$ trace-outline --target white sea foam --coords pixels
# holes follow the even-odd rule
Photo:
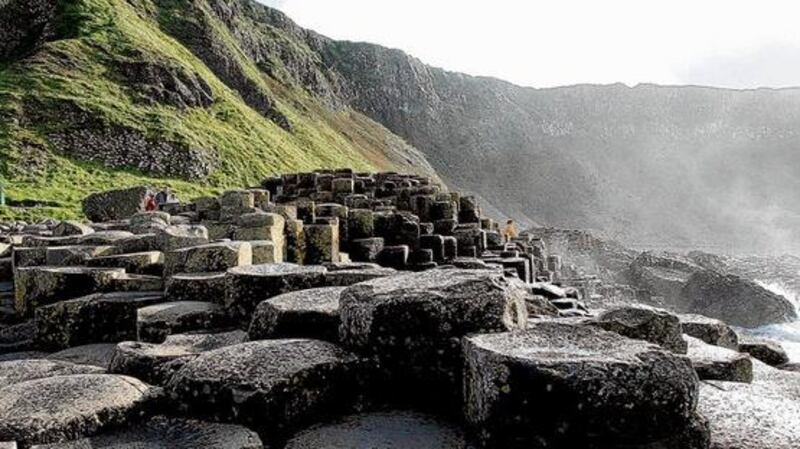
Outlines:
[[[800,320],[794,322],[769,325],[754,330],[752,333],[780,341],[790,358],[794,362],[800,362]],[[756,281],[759,285],[772,292],[783,296],[793,303],[797,311],[797,315],[800,316],[800,294],[781,282],[770,282]]]

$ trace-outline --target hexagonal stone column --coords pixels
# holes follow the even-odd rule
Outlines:
[[[305,242],[304,263],[308,265],[317,264],[321,264],[327,262],[338,262],[340,245],[339,234],[338,220],[334,220],[336,224],[308,224],[304,225],[304,238]]]
[[[227,290],[225,300],[225,306],[231,316],[249,323],[249,318],[253,311],[260,302],[283,293],[323,286],[326,269],[321,266],[304,266],[286,263],[238,267],[229,270],[227,276]]]
[[[252,248],[249,242],[234,241],[228,242],[214,243],[184,248],[166,253],[165,258],[164,271],[167,276],[177,273],[216,272],[225,271],[230,268],[252,264]]]
[[[532,322],[527,331],[469,336],[464,342],[465,364],[465,416],[484,446],[509,448],[528,447],[657,447],[705,448],[708,444],[708,429],[697,418],[698,379],[688,358],[666,351],[655,345],[591,327],[551,321]],[[685,444],[664,444],[679,435],[686,435]]]
[[[222,328],[229,324],[229,320],[222,306],[210,302],[196,301],[179,301],[150,305],[137,310],[137,339],[144,342],[159,343],[164,341],[168,335],[192,331],[210,331]]]
[[[386,391],[401,400],[421,401],[433,406],[443,401],[457,407],[461,394],[462,355],[460,338],[473,332],[510,330],[525,327],[527,312],[524,299],[527,293],[523,284],[517,280],[504,278],[502,273],[483,270],[442,269],[382,278],[353,285],[344,292],[340,300],[340,339],[346,346],[378,360],[383,378],[391,383]]]
[[[24,317],[32,316],[36,308],[60,301],[85,295],[101,289],[112,278],[124,274],[124,269],[120,268],[59,267],[27,267],[16,270],[15,288],[15,307],[18,313]]]
[[[340,322],[339,315],[339,299],[346,287],[326,287],[298,291],[284,294],[271,298],[260,303],[254,312],[248,333],[251,340],[256,340],[274,338],[311,338],[329,341],[338,342],[338,334]]]
[[[358,357],[333,344],[314,340],[262,340],[235,345],[203,353],[180,368],[165,387],[169,395],[180,411],[194,415],[210,416],[219,421],[240,423],[262,434],[278,439],[299,426],[332,414],[346,411],[359,402],[359,391],[363,388],[364,364]]]
[[[166,282],[166,286],[165,299],[169,301],[208,301],[220,304],[224,304],[227,283],[225,272],[218,272],[214,273],[180,273],[169,277]]]

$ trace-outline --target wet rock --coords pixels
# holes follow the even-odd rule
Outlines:
[[[744,335],[740,338],[738,348],[740,352],[748,353],[753,357],[771,366],[778,366],[789,362],[789,358],[786,352],[778,342],[766,339]]]
[[[248,332],[251,340],[256,340],[272,338],[310,338],[338,342],[338,332],[340,323],[339,314],[339,300],[346,287],[327,287],[297,291],[280,295],[261,302],[255,310]]]
[[[739,337],[731,327],[719,320],[700,315],[686,314],[681,314],[679,316],[684,333],[712,345],[720,346],[726,348],[738,351]]]
[[[590,447],[594,448],[629,447],[706,447],[707,434],[695,413],[698,391],[697,377],[688,359],[651,344],[592,327],[555,322],[534,322],[527,331],[472,336],[464,339],[466,419],[486,447]],[[665,442],[684,432],[700,445],[668,446]]]
[[[656,344],[676,353],[685,354],[687,350],[687,344],[682,335],[682,329],[679,317],[665,310],[641,305],[633,305],[614,308],[601,313],[595,320],[596,325],[606,330],[631,338],[643,340]]]
[[[363,363],[354,355],[330,343],[312,340],[264,340],[229,346],[204,353],[187,363],[176,372],[166,387],[172,400],[182,412],[211,417],[215,420],[240,423],[272,438],[276,438],[312,420],[320,420],[332,413],[345,411],[357,401],[357,393],[363,380]]]
[[[137,313],[137,332],[138,340],[143,342],[158,343],[163,342],[168,335],[199,330],[214,330],[227,326],[228,320],[222,306],[210,302],[194,301],[181,301],[156,304],[140,308]]]
[[[28,317],[32,316],[36,308],[56,302],[89,294],[98,290],[111,278],[124,274],[124,269],[113,268],[60,267],[29,267],[17,269],[15,284],[15,306],[17,311],[21,316]]]
[[[688,355],[698,375],[701,380],[714,380],[750,383],[753,378],[752,361],[748,355],[728,349],[717,346],[710,345],[698,339],[687,336],[688,348]]]
[[[460,396],[460,381],[463,362],[459,337],[476,332],[501,331],[525,327],[527,316],[525,301],[527,290],[519,280],[506,278],[500,273],[490,271],[450,269],[446,270],[433,270],[378,279],[357,284],[346,289],[340,300],[340,340],[348,347],[379,360],[382,376],[392,382],[391,393],[404,399],[437,402],[443,396],[451,398]],[[457,404],[456,400],[447,403]]]
[[[131,425],[95,436],[65,443],[35,446],[31,449],[220,449],[263,449],[262,442],[255,432],[240,426],[161,416],[156,416],[140,424]]]
[[[792,449],[800,447],[800,374],[782,371],[770,367],[754,359],[753,364],[754,377],[752,383],[707,381],[701,383],[698,411],[708,418],[710,424],[712,445],[712,449]]]
[[[773,293],[753,282],[734,275],[727,275],[704,270],[695,273],[689,278],[681,293],[682,298],[686,303],[688,312],[716,318],[732,325],[750,328],[760,327],[768,324],[792,321],[798,318],[791,302],[782,296]]]
[[[348,416],[332,423],[314,426],[298,433],[287,442],[285,449],[342,449],[359,448],[382,449],[466,449],[470,447],[461,429],[434,417],[419,413],[404,411],[388,411]]]
[[[147,385],[134,378],[122,376],[99,374],[83,374],[44,378],[18,383],[0,389],[0,440],[10,440],[28,444],[37,443],[58,443],[91,435],[111,426],[121,425],[148,408],[157,392]]]
[[[323,286],[326,269],[321,266],[304,266],[286,263],[237,267],[230,269],[227,275],[227,289],[225,299],[225,305],[232,316],[247,320],[252,312],[260,302],[283,293]]]
[[[128,341],[117,344],[109,368],[109,372],[132,376],[154,385],[164,385],[181,366],[201,353],[212,350],[245,342],[247,338],[247,333],[238,330],[218,333],[193,333],[169,335],[163,343],[157,344]]]
[[[186,273],[176,274],[168,278],[166,285],[165,299],[169,301],[208,301],[220,304],[224,303],[226,284],[226,275],[223,271],[219,273]]]
[[[10,385],[31,380],[57,376],[77,374],[103,374],[105,370],[97,367],[53,360],[39,359],[29,359],[27,360],[21,360],[0,362],[0,389]]]
[[[137,335],[137,312],[139,308],[160,302],[162,298],[158,292],[148,293],[109,293],[95,294],[39,308],[36,313],[36,331],[35,340],[38,347],[54,350],[95,343],[113,343],[126,340],[135,340]]]
[[[46,359],[73,363],[83,365],[89,365],[98,367],[107,370],[116,348],[116,344],[106,343],[79,346],[70,348],[48,355]]]

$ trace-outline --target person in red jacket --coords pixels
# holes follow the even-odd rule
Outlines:
[[[148,211],[155,211],[158,207],[156,203],[155,198],[152,194],[149,194],[146,199],[145,210]]]

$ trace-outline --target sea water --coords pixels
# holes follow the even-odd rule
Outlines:
[[[786,351],[789,357],[792,362],[800,362],[800,320],[788,323],[774,324],[755,329],[751,331],[752,334],[772,339],[780,342]],[[800,292],[795,291],[781,282],[767,282],[757,281],[761,286],[775,293],[783,296],[793,303],[797,312],[798,317],[800,317]]]

